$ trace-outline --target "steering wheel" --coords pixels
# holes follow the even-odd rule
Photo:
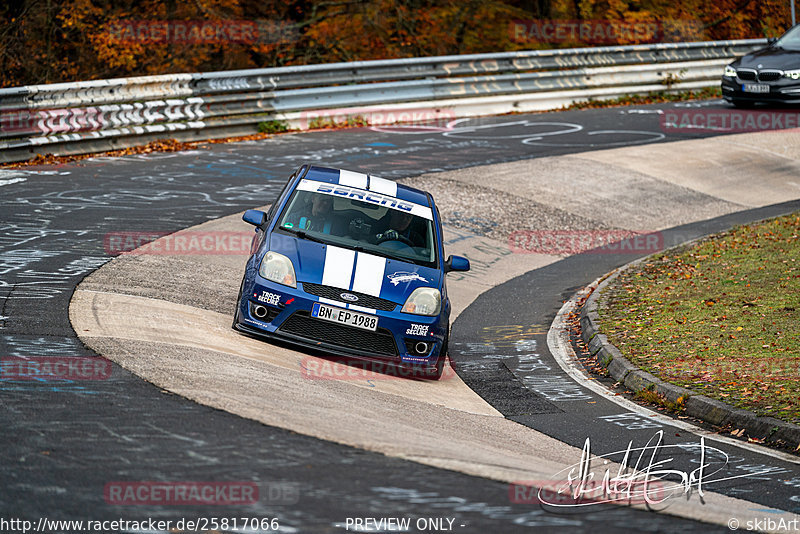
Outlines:
[[[394,230],[389,230],[377,236],[377,245],[389,241],[399,241],[409,246],[409,247],[413,247],[413,242],[408,238],[400,234]]]

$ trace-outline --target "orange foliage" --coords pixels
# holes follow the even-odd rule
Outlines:
[[[782,0],[526,0],[173,0],[10,0],[0,4],[0,87],[154,74],[222,70],[370,59],[494,52],[532,47],[530,42],[514,42],[509,26],[513,20],[550,19],[623,21],[629,23],[693,23],[698,32],[692,37],[707,40],[776,36],[789,28],[788,2]],[[169,24],[167,31],[196,32],[204,21],[212,25],[211,34],[221,30],[223,38],[172,38],[153,41],[137,35],[138,28]],[[535,46],[582,46],[577,41]],[[257,39],[240,38],[255,30]]]

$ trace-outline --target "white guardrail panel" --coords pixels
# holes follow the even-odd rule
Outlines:
[[[719,85],[723,67],[734,58],[766,45],[763,39],[529,51],[355,62],[204,73],[150,76],[30,86],[0,89],[0,162],[21,160],[43,152],[63,154],[97,151],[146,143],[154,138],[192,133],[191,139],[221,137],[232,127],[255,129],[257,123],[266,120],[287,120],[295,127],[308,127],[308,121],[297,120],[322,109],[356,109],[366,106],[402,109],[412,102],[417,109],[445,108],[461,110],[468,115],[480,114],[480,100],[486,102],[486,114],[562,105],[590,98],[606,98],[661,89],[679,90]]]

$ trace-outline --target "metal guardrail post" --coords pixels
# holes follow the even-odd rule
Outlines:
[[[65,154],[98,151],[137,145],[166,136],[197,140],[255,131],[257,122],[273,119],[293,119],[317,110],[374,106],[390,108],[413,103],[421,107],[447,106],[458,109],[461,102],[467,102],[472,114],[479,113],[480,98],[492,103],[485,113],[501,113],[504,101],[510,112],[521,98],[568,94],[573,100],[601,94],[610,97],[656,88],[669,77],[693,88],[716,85],[726,62],[765,44],[765,39],[527,51],[370,61],[217,72],[136,77],[0,89],[0,162],[17,161],[42,153]]]

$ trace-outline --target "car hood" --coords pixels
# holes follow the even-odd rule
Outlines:
[[[734,64],[741,68],[764,69],[772,69],[787,70],[800,69],[800,52],[796,51],[791,51],[778,48],[766,48],[744,56]]]
[[[422,287],[433,287],[441,289],[443,275],[440,270],[364,252],[357,252],[348,248],[325,244],[278,233],[272,233],[270,241],[270,249],[286,256],[292,261],[298,281],[332,286],[342,289],[342,292],[364,293],[402,304],[415,288]]]

